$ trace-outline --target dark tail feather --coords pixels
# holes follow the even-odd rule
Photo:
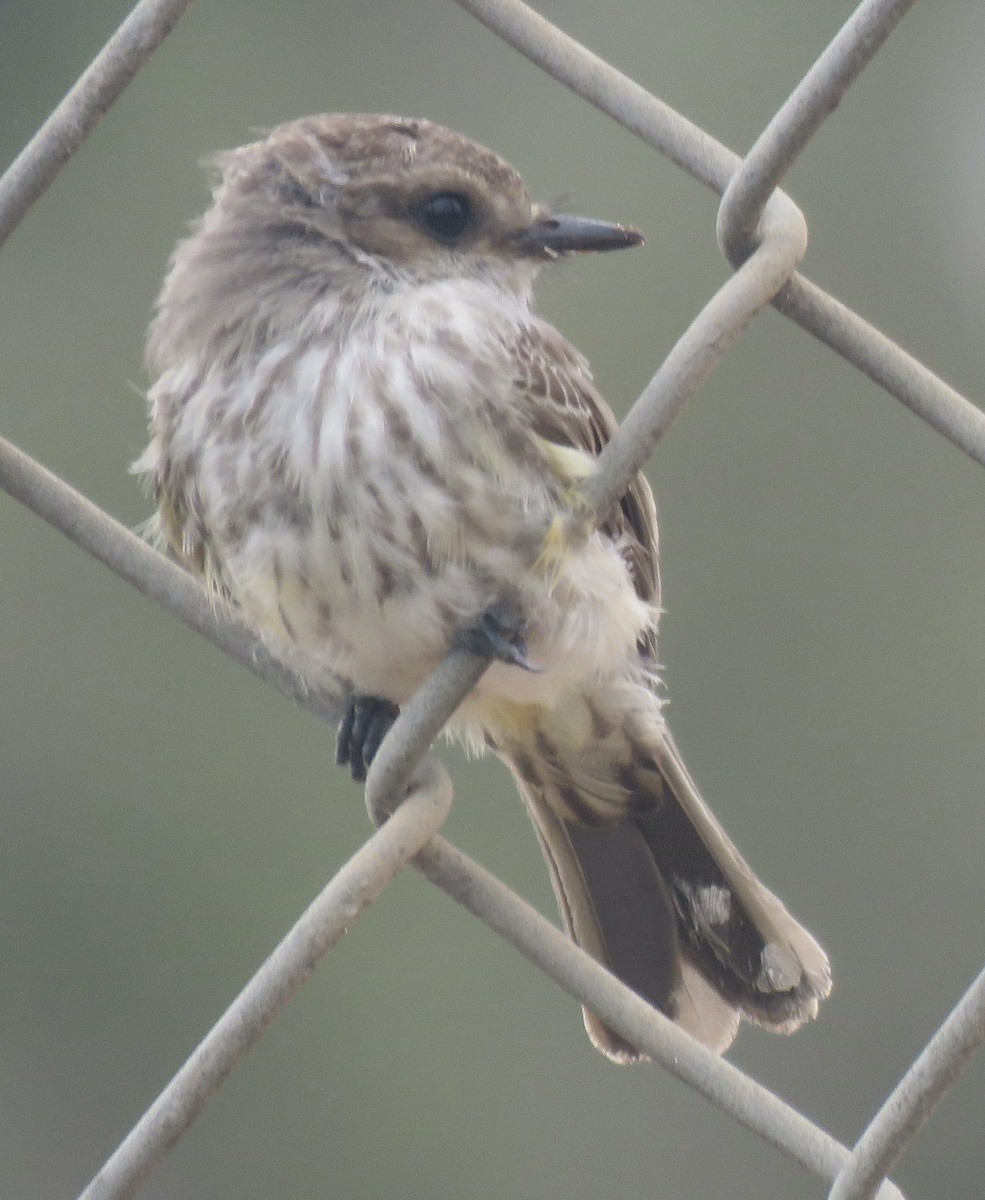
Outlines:
[[[566,928],[573,939],[633,989],[710,1048],[723,1052],[734,1038],[741,1016],[781,1032],[790,1032],[815,1015],[830,986],[829,962],[818,944],[756,878],[698,795],[671,740],[658,764],[663,784],[661,795],[643,798],[633,815],[595,825],[577,824],[560,818],[534,790],[519,780],[538,832]],[[586,1010],[584,1023],[594,1043],[607,1055],[624,1062],[640,1057],[640,1053]]]

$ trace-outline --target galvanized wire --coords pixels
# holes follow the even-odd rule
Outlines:
[[[8,441],[0,437],[0,487],[142,593],[151,598],[213,644],[293,700],[328,722],[337,721],[342,711],[341,693],[333,695],[313,689],[269,653],[262,643],[234,617],[211,601],[200,583],[57,476]]]
[[[757,226],[771,196],[804,147],[916,0],[865,0],[852,15],[758,137],[731,178],[722,198],[717,223],[719,242],[730,261],[737,266],[751,254],[761,237]]]
[[[837,1140],[758,1083],[690,1037],[619,981],[488,871],[479,866],[440,836],[434,837],[412,863],[434,883],[488,925],[611,1027],[683,1082],[695,1089],[753,1132],[825,1181],[833,1181],[849,1160],[849,1152]],[[888,1180],[878,1189],[879,1200],[902,1200],[898,1188]]]
[[[849,1159],[849,1149],[724,1060],[710,1053],[634,994],[499,881],[443,839],[432,837],[412,861],[424,875],[491,927],[627,1039],[760,1136],[827,1181],[833,1181]],[[82,1195],[85,1200],[119,1200],[130,1195],[201,1110],[205,1102],[257,1040],[267,1023],[307,976],[300,963],[325,953],[337,939],[343,897],[350,894],[336,876],[168,1085]],[[274,661],[245,629],[214,611],[200,584],[29,458],[0,440],[0,486],[125,578],[203,635],[316,715],[332,722],[341,710],[339,699],[307,692],[302,680]],[[460,651],[452,653],[406,706],[373,763],[367,782],[367,804],[375,821],[384,821],[421,754],[485,668],[482,661]],[[351,864],[353,881],[386,852],[371,839]],[[893,1200],[901,1194],[887,1182],[879,1192],[883,1200]],[[345,917],[350,925],[358,911],[349,907]]]
[[[518,0],[454,0],[495,33],[566,86],[604,112],[713,191],[723,195],[743,159]],[[985,466],[985,414],[864,319],[797,272],[772,300],[775,307],[844,357],[978,463]],[[877,11],[883,6],[866,2],[857,12]],[[841,43],[841,54],[853,54],[854,43]],[[864,40],[870,34],[866,22],[855,33]],[[882,20],[896,20],[896,12],[882,12]],[[835,70],[840,63],[827,59],[828,70]],[[789,121],[798,121],[798,112],[791,111]]]
[[[876,1195],[880,1182],[892,1168],[985,1038],[985,974],[984,970],[975,980],[893,1091],[859,1140],[831,1190],[828,1200],[869,1200]]]
[[[0,247],[5,242],[33,204],[48,187],[170,31],[193,0],[139,0],[90,65],[0,179]]]
[[[766,306],[790,277],[807,246],[806,223],[794,204],[781,196],[769,205],[769,216],[763,220],[763,240],[753,253],[715,294],[680,337],[599,457],[597,469],[583,490],[598,523],[619,502],[631,477],[644,465],[677,411],[713,370],[727,350],[760,309]]]
[[[504,885],[436,834],[451,802],[450,782],[437,760],[422,755],[486,666],[474,656],[455,651],[402,712],[369,773],[366,804],[380,828],[332,879],[83,1193],[86,1200],[130,1196],[348,926],[407,861],[496,931],[614,1029],[753,1131],[832,1184],[831,1200],[900,1196],[884,1177],[985,1036],[985,974],[979,977],[938,1031],[851,1152],[760,1085],[702,1047],[624,986]],[[494,32],[723,197],[718,220],[719,239],[737,270],[686,329],[604,452],[585,491],[596,521],[615,504],[677,412],[757,312],[769,302],[849,360],[979,463],[985,464],[985,418],[977,408],[852,311],[795,271],[806,249],[806,225],[797,207],[776,185],[842,94],[880,47],[913,0],[865,0],[742,159],[517,0],[456,0]],[[298,703],[330,723],[340,715],[341,694],[313,691],[229,614],[217,610],[198,583],[18,449],[0,440],[0,486],[126,580]],[[191,1],[142,0],[0,181],[0,244],[10,234]]]
[[[306,981],[327,951],[341,939],[361,912],[440,826],[452,804],[451,780],[437,760],[431,758],[420,764],[408,793],[389,820],[338,871],[261,966],[259,970],[83,1192],[79,1200],[114,1200],[132,1195],[167,1150],[175,1144],[216,1089],[261,1036],[272,1019]]]

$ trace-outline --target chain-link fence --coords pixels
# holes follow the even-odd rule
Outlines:
[[[517,895],[439,835],[452,800],[450,777],[427,748],[484,669],[482,661],[456,651],[406,706],[372,769],[365,796],[377,830],[325,887],[83,1193],[89,1200],[132,1195],[331,947],[404,866],[411,864],[658,1063],[831,1185],[830,1197],[845,1200],[900,1194],[885,1177],[985,1035],[985,973],[974,982],[854,1145],[847,1148],[746,1075],[693,1042],[579,950]],[[513,47],[721,197],[717,237],[735,272],[706,303],[666,357],[602,456],[585,493],[599,518],[618,500],[632,474],[643,466],[675,414],[705,380],[756,314],[769,304],[854,365],[980,465],[985,466],[985,416],[913,357],[797,270],[808,241],[802,212],[778,186],[791,164],[892,32],[914,0],[865,0],[812,67],[742,159],[517,0],[459,0],[460,5]],[[235,622],[213,612],[199,584],[25,454],[0,441],[0,482],[11,495],[248,668],[330,724],[340,716],[338,697],[312,693]],[[174,25],[191,0],[142,0],[0,181],[0,243],[7,238]]]

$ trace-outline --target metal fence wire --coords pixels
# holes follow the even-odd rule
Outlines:
[[[456,650],[403,710],[371,770],[365,797],[377,830],[324,888],[81,1195],[87,1200],[131,1196],[326,953],[400,870],[409,864],[479,918],[620,1034],[754,1132],[829,1183],[831,1200],[901,1196],[886,1176],[985,1036],[985,972],[975,980],[851,1149],[844,1146],[752,1079],[697,1044],[619,982],[503,884],[438,833],[452,802],[450,778],[427,748],[482,672],[484,662]],[[864,0],[742,159],[517,0],[458,0],[459,5],[533,62],[721,196],[716,233],[735,273],[708,301],[656,372],[601,458],[585,491],[599,516],[617,500],[676,414],[760,309],[770,303],[876,382],[961,450],[985,467],[985,415],[906,352],[796,270],[807,243],[805,218],[778,184],[828,114],[883,44],[914,0]],[[214,612],[198,583],[13,445],[0,440],[0,483],[14,497],[123,578],[305,708],[331,723],[340,716],[339,698],[311,692],[234,620]],[[0,243],[7,238],[174,25],[191,0],[141,0],[0,181]]]

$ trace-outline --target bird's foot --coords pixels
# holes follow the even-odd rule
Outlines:
[[[362,782],[366,779],[367,771],[383,740],[399,714],[399,707],[390,701],[374,696],[353,695],[350,699],[344,716],[337,729],[336,763],[341,766],[349,766],[353,781]]]
[[[494,605],[484,613],[477,624],[461,631],[457,636],[455,643],[456,647],[478,656],[514,665],[533,673],[542,673],[544,668],[529,661],[526,655],[525,621],[505,605]]]

